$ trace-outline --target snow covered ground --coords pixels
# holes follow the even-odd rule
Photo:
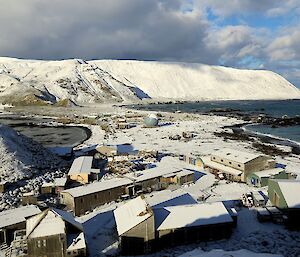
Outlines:
[[[213,131],[220,131],[222,126],[230,125],[241,121],[235,119],[217,116],[208,116],[188,114],[173,114],[163,113],[163,121],[161,127],[151,128],[146,128],[139,126],[126,130],[118,130],[104,142],[111,144],[131,143],[137,149],[157,150],[169,153],[207,155],[218,149],[225,147],[256,153],[250,142],[226,141],[213,135]],[[300,252],[300,233],[288,231],[281,225],[277,225],[270,223],[261,223],[257,221],[255,209],[237,208],[238,214],[238,225],[230,239],[213,242],[201,243],[166,249],[160,252],[148,255],[148,257],[169,256],[180,256],[184,257],[191,256],[231,256],[238,257],[253,256],[261,257],[298,256]],[[111,203],[100,207],[89,214],[78,218],[84,225],[88,232],[87,236],[88,244],[92,256],[109,256],[118,254],[118,242],[113,214],[113,210],[122,203]],[[193,185],[180,187],[180,192],[188,192],[196,199],[204,195],[208,197],[207,202],[226,201],[240,199],[241,195],[250,191],[262,190],[244,184],[222,181],[217,182],[213,175],[183,162],[171,160],[179,167],[185,167],[195,171],[199,178]],[[288,165],[289,171],[300,173],[299,169],[300,159],[296,154],[288,157],[276,157],[277,161]],[[189,142],[170,140],[169,136],[182,134],[182,132],[193,132],[196,136]],[[94,135],[87,141],[88,145],[99,143],[104,137],[103,133],[96,125],[93,129]],[[167,189],[164,193],[151,193],[157,197],[165,197],[165,194],[174,194]]]

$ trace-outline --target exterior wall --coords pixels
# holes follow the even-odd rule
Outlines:
[[[33,238],[31,238],[27,239],[28,253],[28,257],[36,257],[40,256],[55,257],[65,257],[66,247],[66,236],[65,234],[61,234],[59,235],[55,235],[47,237]]]
[[[182,185],[187,183],[191,183],[194,182],[194,174],[189,174],[191,175],[187,175],[182,177],[178,177],[177,180],[177,184]]]
[[[113,201],[117,200],[121,195],[125,194],[125,187],[123,186],[124,187],[119,187],[103,191],[98,192],[91,194],[78,197],[74,198],[69,194],[67,193],[61,193],[61,203],[65,204],[66,205],[68,209],[72,210],[76,216],[85,214],[87,211],[91,211],[95,208],[103,204]]]
[[[242,176],[242,181],[245,182],[246,182],[247,177],[250,173],[264,170],[269,169],[275,168],[275,162],[270,159],[269,157],[265,156],[261,156],[259,157],[246,163],[245,166],[245,170],[243,175]]]
[[[231,234],[234,223],[230,221],[230,223],[217,224],[202,226],[195,227],[179,228],[181,229],[163,230],[157,231],[157,246],[158,250],[165,247],[175,246],[200,241],[218,240],[220,239],[229,238]]]
[[[0,183],[0,193],[3,193],[5,190],[6,184],[4,183]]]
[[[149,252],[153,250],[154,243],[155,237],[155,228],[154,215],[151,216],[151,217],[139,224],[135,227],[125,233],[121,236],[120,241],[121,251],[123,255],[141,254]]]
[[[36,205],[37,203],[37,196],[33,195],[34,196],[22,196],[22,201],[21,199],[22,205],[27,205],[32,204]]]
[[[4,242],[10,244],[13,239],[13,235],[16,230],[21,230],[26,229],[26,221],[11,225],[1,229],[0,232],[2,229],[2,236],[1,234],[0,244]],[[3,242],[1,241],[4,240]]]
[[[222,170],[218,170],[213,168],[210,168],[209,166],[205,166],[209,168],[209,172],[215,175],[216,176],[218,176],[218,173],[221,172],[224,176],[224,178],[228,180],[237,182],[241,182],[241,176],[237,176],[227,173]]]
[[[86,184],[89,183],[89,173],[80,173],[78,174],[74,174],[69,176],[70,180],[76,181],[82,184]]]
[[[87,256],[87,252],[86,248],[82,248],[82,249],[73,250],[67,251],[67,255],[65,256],[70,257],[76,257],[81,256],[79,257]]]
[[[60,203],[64,205],[66,205],[67,209],[70,210],[74,211],[75,209],[75,205],[73,196],[68,193],[61,192],[60,195]]]
[[[53,190],[52,192],[52,186],[47,186],[45,187],[41,187],[41,194],[52,194]]]
[[[258,187],[264,187],[268,185],[269,179],[287,179],[289,178],[288,174],[284,171],[278,174],[268,177],[259,177],[255,174],[250,174],[247,178],[247,184],[252,185]]]
[[[277,182],[272,180],[269,180],[268,187],[268,196],[273,206],[275,206],[279,208],[284,209],[288,207],[283,195],[281,191]]]
[[[212,154],[211,157],[211,161],[212,161],[225,165],[229,167],[231,167],[238,170],[243,171],[245,170],[245,165],[242,163],[233,161],[229,159],[219,157],[216,155]]]
[[[160,178],[153,178],[155,179],[151,179],[140,182],[141,185],[143,190],[148,190],[148,189],[152,191],[155,190],[159,190],[161,188],[160,183]]]

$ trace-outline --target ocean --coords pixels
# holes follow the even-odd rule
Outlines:
[[[157,111],[161,111],[174,112],[178,111],[190,113],[195,113],[206,114],[212,111],[221,112],[225,110],[229,110],[234,113],[251,114],[263,114],[267,116],[278,118],[284,116],[293,117],[300,116],[300,100],[258,100],[256,101],[213,101],[191,102],[169,103],[163,103],[143,105],[131,105],[131,107],[135,109]],[[282,127],[272,128],[271,126],[258,124],[260,125],[247,126],[247,129],[256,132],[264,134],[272,135],[276,137],[288,139],[293,141],[300,142],[300,125]]]

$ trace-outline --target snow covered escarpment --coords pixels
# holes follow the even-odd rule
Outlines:
[[[222,99],[226,100],[281,99],[296,99],[300,98],[300,90],[286,80],[281,76],[271,71],[259,70],[243,70],[218,66],[214,66],[192,63],[175,63],[157,62],[131,61],[102,60],[92,62],[100,68],[108,72],[127,85],[129,83],[139,88],[152,98],[165,98],[176,99],[199,100],[215,100]]]
[[[54,61],[23,60],[3,57],[0,60],[0,102],[18,105],[41,105],[72,106],[82,103],[104,103],[137,101],[144,98],[190,100],[230,100],[263,99],[287,99],[300,98],[300,90],[294,86],[278,74],[268,71],[242,70],[217,66],[210,66],[201,64],[134,61],[108,60],[86,61],[78,59]]]
[[[41,170],[48,171],[55,168],[59,168],[62,161],[61,159],[50,152],[38,143],[18,133],[9,127],[0,124],[0,158],[1,162],[0,169],[0,181],[6,181],[13,182],[21,179],[30,177],[35,173]]]

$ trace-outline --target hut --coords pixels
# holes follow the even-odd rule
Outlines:
[[[278,208],[285,212],[288,218],[287,223],[288,227],[295,229],[300,229],[300,222],[299,218],[300,212],[300,196],[299,198],[300,190],[300,181],[298,180],[274,179],[270,179],[268,186],[268,196],[273,206]]]
[[[154,209],[155,221],[155,225],[157,233],[157,239],[159,242],[159,246],[164,247],[178,245],[200,241],[216,240],[230,237],[234,223],[233,219],[225,207],[223,203],[219,202],[212,203],[198,204],[174,206]]]
[[[13,239],[13,235],[15,231],[25,229],[26,227],[26,219],[27,219],[41,212],[39,208],[37,206],[33,205],[29,205],[25,206],[0,212],[0,244],[5,243],[9,244]]]
[[[126,194],[130,194],[129,187],[133,184],[132,180],[125,178],[113,178],[113,179],[96,182],[90,184],[77,187],[65,190],[60,193],[60,202],[65,205],[68,209],[73,211],[76,216],[84,214],[88,211],[91,211],[95,208],[103,204],[119,199],[122,195]]]
[[[98,168],[93,168],[93,157],[91,156],[83,156],[76,158],[73,162],[71,167],[68,173],[68,177],[70,180],[78,182],[82,184],[86,184],[92,181],[97,180],[100,178],[100,169]]]
[[[60,210],[52,209],[48,209],[26,221],[26,231],[27,245],[28,257],[46,256],[50,257],[81,256],[86,256],[87,252],[84,234],[82,225],[76,221],[69,213]]]
[[[30,204],[36,205],[37,203],[38,198],[38,194],[32,191],[33,192],[24,193],[22,196],[22,200],[21,198],[22,205],[32,205]]]
[[[270,169],[262,171],[255,172],[250,174],[247,178],[247,184],[252,185],[256,187],[264,187],[268,185],[269,178],[270,179],[287,179],[290,177],[289,176],[284,169],[280,168],[273,168],[275,169]]]
[[[142,196],[140,196],[117,208],[114,212],[115,221],[116,221],[117,230],[119,237],[119,244],[121,253],[126,255],[141,254],[149,252],[153,249],[153,246],[155,238],[155,225],[153,211],[144,200]]]

